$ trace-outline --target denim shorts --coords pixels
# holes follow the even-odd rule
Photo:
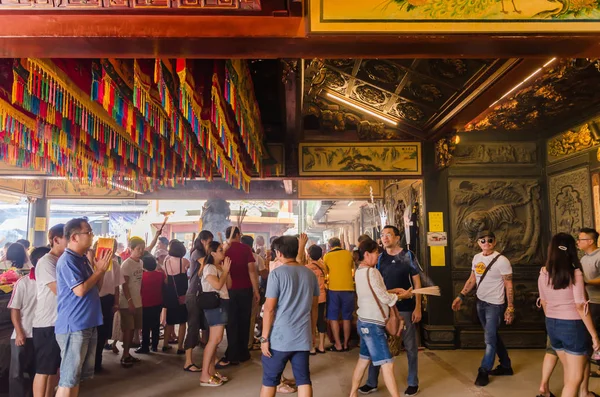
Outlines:
[[[97,328],[95,327],[75,332],[64,334],[56,334],[56,339],[61,351],[61,359],[59,387],[72,388],[78,386],[81,380],[89,379],[93,378],[94,373],[97,338]]]
[[[591,354],[591,339],[585,326],[582,320],[567,320],[546,318],[546,327],[552,348],[556,351],[563,351],[569,354],[583,356]]]
[[[384,326],[372,323],[364,322],[358,319],[357,328],[360,339],[360,350],[359,354],[360,358],[371,361],[374,366],[381,366],[381,365],[393,362],[393,358],[390,352],[387,340],[387,335]]]
[[[204,312],[209,327],[214,326],[226,326],[228,323],[229,299],[220,299],[220,306],[214,309],[205,309]]]
[[[271,358],[262,355],[263,377],[263,386],[270,387],[277,387],[280,383],[281,377],[288,361],[291,363],[293,373],[295,380],[297,386],[307,385],[311,384],[309,365],[309,351],[282,352],[271,349]]]
[[[327,319],[333,321],[338,321],[341,313],[342,320],[352,320],[352,316],[355,308],[355,291],[333,291],[329,290],[327,294]]]

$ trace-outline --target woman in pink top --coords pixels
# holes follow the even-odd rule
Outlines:
[[[575,240],[571,235],[564,233],[559,233],[553,237],[548,250],[548,259],[545,267],[541,269],[538,284],[541,304],[546,316],[546,326],[551,345],[556,352],[564,368],[564,383],[562,397],[574,397],[578,395],[580,386],[584,378],[590,352],[589,335],[591,335],[594,351],[600,347],[600,343],[591,317],[587,311],[583,275],[577,253]]]

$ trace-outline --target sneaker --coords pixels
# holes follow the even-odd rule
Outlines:
[[[511,376],[515,373],[514,372],[511,366],[507,368],[500,365],[499,365],[494,369],[488,373],[493,376]]]
[[[362,394],[368,394],[376,392],[377,388],[378,387],[371,387],[366,384],[364,385],[358,389],[358,392]]]
[[[479,370],[478,375],[476,379],[475,384],[477,386],[483,387],[489,384],[489,376],[488,371],[482,368],[479,368]]]
[[[153,352],[157,352],[158,350],[158,348],[156,347],[151,347],[151,351]]]
[[[408,386],[404,393],[405,396],[412,396],[416,395],[419,391],[419,387],[417,386]]]

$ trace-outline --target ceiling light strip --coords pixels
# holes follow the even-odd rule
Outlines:
[[[494,102],[489,106],[490,108],[497,104],[500,101],[509,95],[529,80],[540,72],[546,67],[553,63],[557,58],[553,58],[548,61],[540,68],[539,68],[509,91],[504,94],[504,95]]]
[[[369,110],[362,106],[353,103],[341,98],[338,96],[328,92],[327,95],[330,98],[336,101],[346,105],[354,108],[360,111],[380,119],[394,126],[397,126],[397,122],[391,119],[378,114]]]

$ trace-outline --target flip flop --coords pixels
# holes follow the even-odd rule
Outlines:
[[[600,374],[599,373],[594,371],[595,372],[591,372],[590,375],[591,378],[600,378]]]
[[[286,384],[281,383],[276,389],[277,393],[286,394],[293,394],[297,392],[298,391],[294,388]]]
[[[229,367],[231,364],[232,363],[223,359],[221,359],[215,366],[216,369],[223,369]]]
[[[551,391],[550,393],[550,397],[556,397]],[[542,394],[540,394],[535,397],[546,397]]]
[[[326,350],[322,350],[316,349],[316,353],[321,354],[325,354],[326,352]]]
[[[188,372],[192,372],[197,373],[202,372],[202,369],[195,364],[192,364],[184,368],[184,371]],[[199,370],[192,370],[193,366],[194,367]]]
[[[335,352],[344,352],[344,349],[343,348],[339,350],[334,346],[336,345],[333,345],[327,349],[328,351]]]

